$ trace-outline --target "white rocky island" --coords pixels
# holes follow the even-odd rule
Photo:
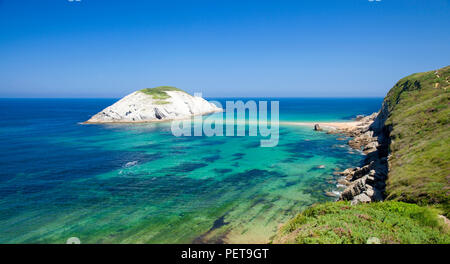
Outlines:
[[[105,123],[130,123],[166,121],[173,120],[190,118],[192,116],[224,111],[222,109],[200,97],[192,96],[180,89],[168,86],[161,86],[154,88],[148,88],[133,92],[95,115],[84,123],[88,124]]]

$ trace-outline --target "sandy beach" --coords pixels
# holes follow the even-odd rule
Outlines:
[[[280,121],[280,125],[284,125],[303,126],[312,126],[312,127],[316,124],[323,128],[332,129],[350,129],[355,128],[363,123],[359,121],[338,122],[288,122]]]

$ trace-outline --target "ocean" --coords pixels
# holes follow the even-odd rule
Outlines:
[[[260,147],[260,137],[241,136],[225,137],[174,137],[168,123],[123,125],[80,125],[91,116],[116,101],[116,99],[0,99],[0,146],[0,243],[65,243],[69,237],[78,237],[82,243],[266,243],[275,234],[280,225],[311,204],[337,199],[324,194],[328,191],[336,191],[336,178],[334,171],[359,164],[363,158],[362,154],[351,150],[338,136],[313,131],[311,127],[280,125],[278,146],[271,148]],[[289,98],[250,98],[254,100],[279,100],[281,121],[342,121],[349,120],[359,114],[370,114],[380,109],[382,98],[321,99]],[[221,102],[235,99],[211,98]],[[242,97],[243,102],[251,99]]]

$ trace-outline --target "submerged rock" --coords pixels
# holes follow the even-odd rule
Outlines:
[[[335,192],[332,192],[329,191],[325,192],[325,195],[329,197],[339,197],[339,194]]]

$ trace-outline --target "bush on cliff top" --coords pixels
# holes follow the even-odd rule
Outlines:
[[[449,106],[450,90],[450,65],[440,70],[414,74],[402,79],[390,90],[385,99],[389,112],[389,116],[385,124],[392,127],[390,149],[391,157],[389,161],[389,173],[386,191],[389,199],[421,204],[433,204],[444,209],[446,216],[450,217],[450,110]]]
[[[376,237],[382,243],[424,243],[428,244],[441,243],[450,243],[450,236],[448,228],[438,216],[436,209],[429,208],[407,203],[392,201],[375,203],[352,205],[348,202],[331,202],[312,206],[296,216],[283,226],[273,241],[275,243],[330,243],[334,244],[349,243],[367,243],[368,239]]]

